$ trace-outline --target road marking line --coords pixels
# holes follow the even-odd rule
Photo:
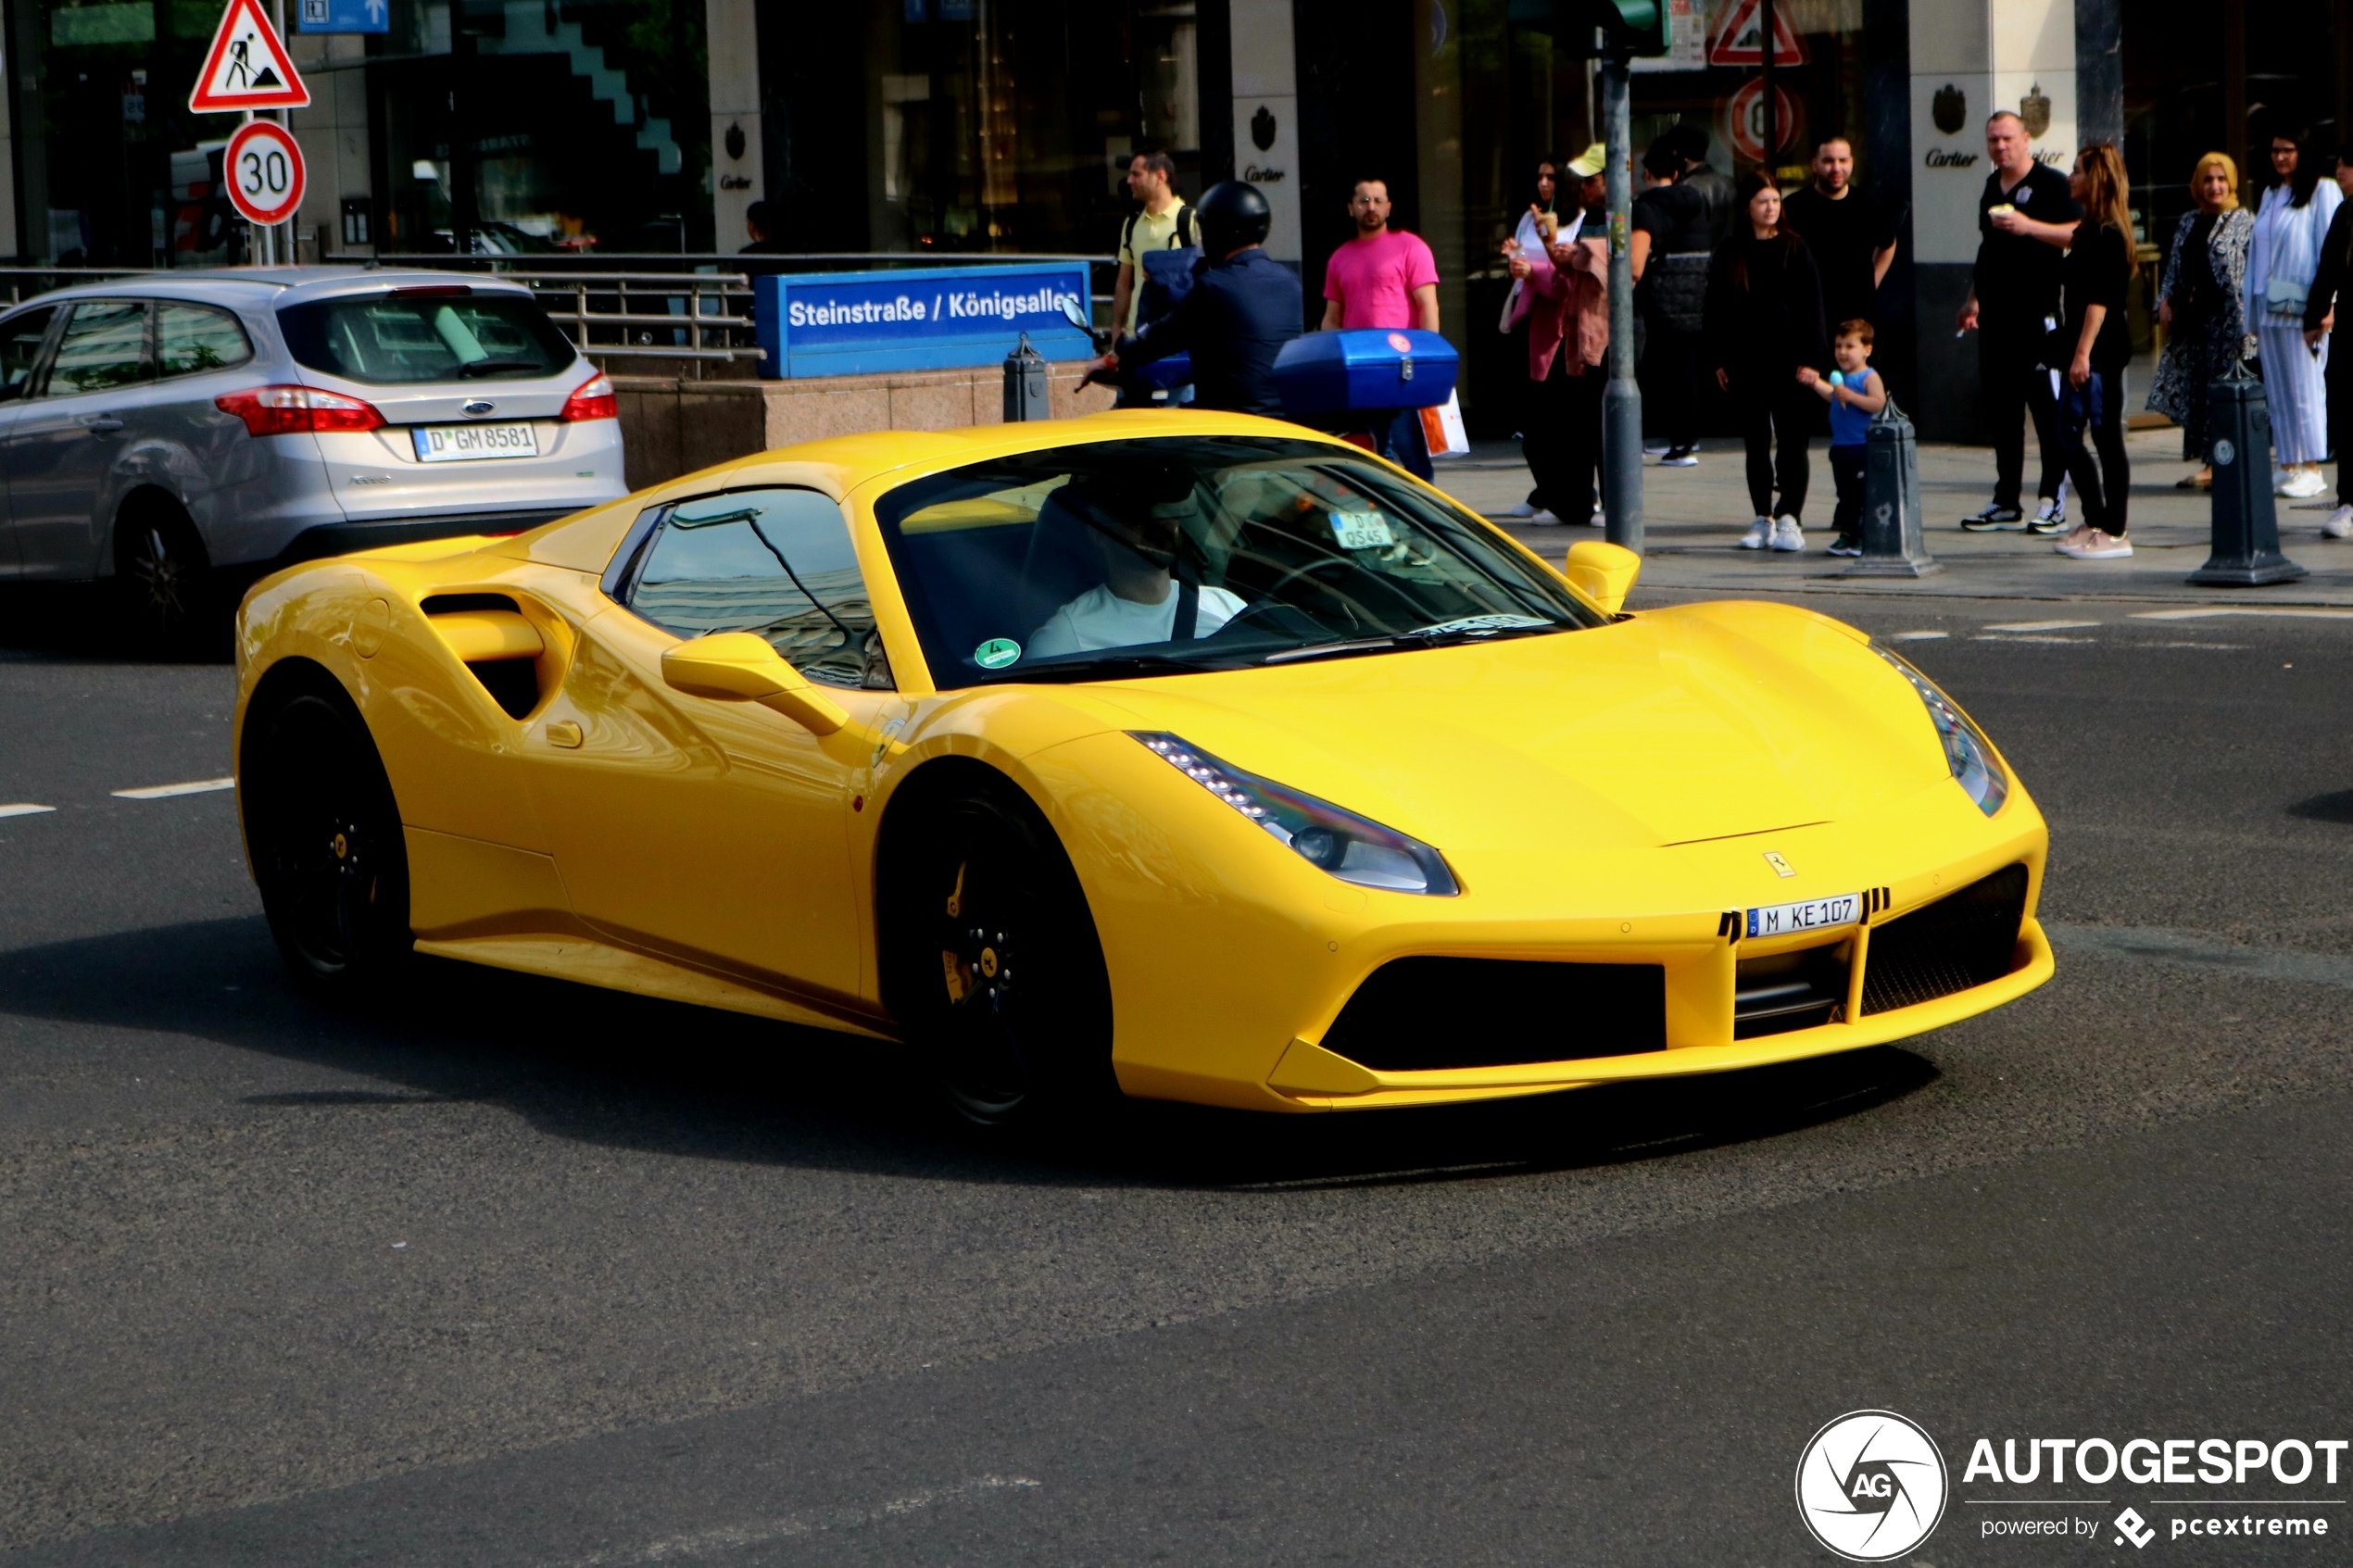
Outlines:
[[[2291,618],[2353,619],[2353,609],[2280,607],[2201,607],[2197,608],[2133,612],[2131,618],[2158,621],[2176,621],[2233,616]]]
[[[2030,635],[2010,634],[2007,635],[1975,635],[1970,640],[1994,642],[2000,644],[2091,644],[2097,641],[2094,638],[2033,634]]]
[[[1892,633],[1888,641],[1898,643],[1944,639],[1950,636],[1949,632],[1938,630],[1917,630]]]
[[[738,1525],[705,1529],[573,1559],[567,1568],[605,1568],[609,1565],[654,1563],[707,1557],[825,1531],[872,1526],[943,1504],[968,1500],[993,1491],[1038,1489],[1043,1483],[1028,1477],[988,1475],[884,1501],[877,1506],[828,1508]]]
[[[2026,633],[2045,632],[2098,626],[2101,622],[2095,621],[2072,620],[2051,620],[2012,623],[1991,623],[1983,627],[1985,631],[1999,633]]]
[[[5,818],[54,812],[56,808],[45,805],[28,803],[0,804],[0,818]]]
[[[232,777],[113,791],[112,796],[120,798],[145,800],[234,789],[236,781]]]

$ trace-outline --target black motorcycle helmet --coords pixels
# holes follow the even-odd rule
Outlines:
[[[1227,180],[1207,189],[1194,207],[1204,251],[1212,261],[1221,260],[1235,249],[1265,242],[1271,230],[1271,207],[1263,194],[1252,183]]]

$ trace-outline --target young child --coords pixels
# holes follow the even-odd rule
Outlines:
[[[1826,379],[1809,366],[1800,366],[1796,377],[1829,403],[1831,433],[1830,461],[1836,487],[1835,537],[1828,550],[1832,556],[1860,556],[1859,526],[1864,500],[1867,435],[1870,420],[1887,403],[1883,383],[1869,364],[1875,335],[1870,322],[1856,318],[1838,326],[1833,351],[1837,369]]]

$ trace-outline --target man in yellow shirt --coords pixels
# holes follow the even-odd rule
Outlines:
[[[1196,244],[1190,221],[1179,221],[1187,205],[1173,192],[1174,160],[1164,151],[1136,154],[1126,178],[1131,194],[1143,207],[1123,226],[1117,256],[1118,267],[1111,318],[1123,334],[1135,332],[1143,280],[1140,256],[1147,252]]]

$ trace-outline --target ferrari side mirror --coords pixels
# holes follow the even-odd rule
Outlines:
[[[1569,549],[1562,572],[1572,584],[1606,614],[1616,616],[1637,582],[1642,565],[1642,557],[1619,546],[1599,541],[1589,541],[1575,545]]]
[[[689,640],[666,650],[661,659],[664,680],[675,691],[708,699],[753,701],[787,716],[820,736],[843,729],[849,719],[847,712],[803,678],[766,640],[749,633],[719,633]]]

